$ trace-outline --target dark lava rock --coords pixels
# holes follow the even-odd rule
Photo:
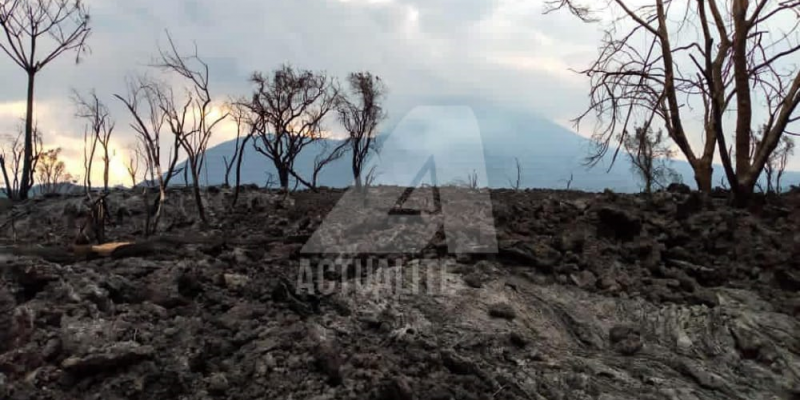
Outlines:
[[[584,270],[577,273],[569,275],[571,280],[577,287],[584,289],[594,288],[597,282],[597,278],[594,273],[588,270]]]
[[[421,257],[460,261],[444,275],[453,292],[394,290],[382,279],[385,267],[372,265],[365,273],[317,276],[312,287],[299,287],[297,265],[308,256],[315,265],[330,255],[302,255],[300,248],[338,200],[336,191],[295,191],[296,205],[277,209],[275,191],[243,192],[238,207],[224,194],[207,196],[209,214],[221,230],[200,230],[185,218],[194,214],[191,191],[170,193],[157,236],[145,240],[143,195],[130,191],[130,210],[141,209],[139,216],[107,225],[108,240],[159,244],[158,249],[127,247],[113,257],[52,264],[38,248],[58,248],[74,239],[75,226],[65,227],[59,212],[67,198],[14,204],[22,212],[15,227],[4,228],[0,270],[0,399],[317,399],[392,399],[409,400],[685,398],[719,399],[792,398],[792,358],[800,347],[796,335],[800,313],[800,233],[800,197],[779,196],[780,213],[760,214],[734,210],[715,198],[676,222],[676,206],[693,195],[681,193],[656,193],[653,205],[638,195],[604,195],[557,191],[491,191],[505,218],[495,220],[500,254],[474,254],[470,257],[447,254],[446,235],[439,235],[418,254],[396,255],[403,265]],[[422,271],[403,270],[402,283],[440,283]],[[457,218],[469,230],[474,213],[485,207],[467,204]],[[408,208],[431,210],[427,195],[410,198]],[[360,223],[370,212],[369,207],[347,215]],[[246,209],[254,195],[264,213]],[[362,262],[376,255],[354,254]],[[387,191],[388,206],[398,198]]]
[[[685,184],[681,183],[672,183],[667,186],[666,191],[672,193],[686,194],[690,194],[692,192],[691,187]]]
[[[478,367],[470,360],[456,354],[451,351],[443,351],[441,354],[441,359],[444,366],[451,372],[457,375],[474,375],[478,373]]]
[[[793,291],[800,291],[800,271],[796,270],[790,269],[790,267],[785,267],[775,271],[775,277],[777,282],[783,289]]]
[[[615,351],[623,355],[633,355],[637,353],[642,349],[643,345],[640,332],[638,329],[630,326],[618,325],[610,329],[609,336],[612,347]]]
[[[474,272],[467,275],[463,278],[465,282],[469,287],[476,288],[482,288],[485,278],[482,273]]]
[[[695,193],[690,194],[687,199],[677,204],[676,211],[676,217],[678,220],[682,220],[686,219],[695,214],[699,212],[703,209],[703,195],[698,192],[693,192]]]
[[[510,304],[506,303],[498,303],[490,306],[489,309],[489,314],[491,317],[512,320],[516,317],[516,312]]]
[[[4,352],[10,345],[13,338],[10,330],[6,328],[12,326],[12,312],[16,305],[14,297],[9,290],[5,282],[0,281],[0,326],[5,327],[0,330],[0,353]]]
[[[511,332],[509,335],[509,342],[513,345],[519,348],[523,348],[527,346],[529,342],[528,338],[517,332]]]
[[[602,235],[614,237],[621,240],[632,240],[641,233],[642,227],[642,223],[640,218],[627,211],[622,210],[611,206],[606,206],[597,211],[599,221],[598,232]]]
[[[215,373],[210,376],[207,380],[208,388],[210,392],[215,393],[221,394],[226,392],[229,388],[229,382],[225,374],[221,373]]]
[[[403,376],[398,376],[388,380],[382,386],[376,400],[414,400],[414,395],[407,378]]]
[[[327,380],[330,385],[340,385],[343,381],[343,377],[341,369],[343,362],[341,355],[330,345],[324,344],[317,347],[315,362],[315,364],[318,370],[327,376]]]
[[[525,263],[531,265],[540,269],[544,272],[552,272],[553,267],[557,264],[561,257],[561,253],[545,243],[530,243],[515,241],[509,242],[501,242],[499,245],[499,255],[504,258],[517,262]]]
[[[156,351],[150,346],[143,346],[133,342],[119,342],[82,357],[73,356],[66,359],[61,363],[61,367],[66,371],[77,376],[85,376],[125,367],[153,357]]]

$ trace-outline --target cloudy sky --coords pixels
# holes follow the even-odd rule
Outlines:
[[[581,23],[566,12],[543,15],[543,0],[185,0],[177,1],[149,0],[87,1],[92,19],[91,53],[78,65],[67,55],[45,68],[38,76],[36,113],[47,147],[62,146],[74,173],[81,174],[83,124],[74,118],[74,107],[69,99],[72,88],[84,92],[94,89],[110,106],[118,125],[112,141],[117,154],[112,163],[115,182],[126,181],[123,163],[126,146],[134,141],[129,117],[111,95],[125,92],[125,78],[146,71],[160,43],[165,44],[167,28],[178,46],[189,51],[194,41],[201,55],[211,66],[212,93],[219,101],[249,93],[248,76],[254,71],[270,71],[284,63],[344,77],[350,71],[368,70],[384,78],[390,90],[389,111],[396,119],[399,111],[441,99],[478,99],[502,106],[522,108],[565,125],[587,106],[587,81],[567,68],[585,68],[595,55],[600,36],[599,27]],[[0,132],[14,133],[24,112],[25,74],[7,58],[0,56]],[[229,124],[216,132],[212,145],[234,137]]]

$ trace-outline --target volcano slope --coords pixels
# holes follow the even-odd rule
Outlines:
[[[388,255],[362,269],[325,262],[324,257],[304,255],[299,251],[341,197],[342,191],[298,192],[287,196],[252,188],[245,190],[237,206],[230,208],[231,191],[211,187],[206,196],[211,227],[203,227],[196,218],[189,192],[171,191],[157,237],[104,258],[67,252],[87,211],[80,196],[31,200],[3,213],[0,259],[0,399],[20,399],[633,399],[800,399],[800,196],[791,194],[751,212],[729,208],[721,198],[704,201],[695,194],[659,193],[651,197],[552,191],[491,191],[492,213],[498,246],[496,254],[451,255],[441,231],[414,253]],[[111,218],[105,236],[112,241],[141,242],[144,220],[142,193],[116,190],[108,196]],[[457,223],[470,225],[475,213],[463,213]],[[394,190],[373,188],[377,196],[393,196]],[[344,226],[333,240],[341,240],[349,234]],[[306,281],[308,268],[314,270],[310,287]]]

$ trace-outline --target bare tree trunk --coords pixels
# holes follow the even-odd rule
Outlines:
[[[224,186],[226,187],[230,187],[229,180],[230,171],[233,165],[233,162],[235,162],[235,156],[234,154],[234,159],[229,163],[227,159],[227,157],[223,156],[223,162],[225,166],[224,182]]]
[[[156,211],[152,220],[151,233],[155,233],[158,228],[158,224],[160,219],[161,213],[166,200],[166,192],[165,188],[162,184],[159,189],[159,194],[158,203]]]
[[[748,68],[747,39],[748,23],[746,14],[749,0],[733,0],[732,10],[734,32],[733,37],[732,56],[737,105],[736,110],[737,115],[736,126],[736,177],[737,185],[742,191],[752,193],[752,186],[748,188],[742,187],[742,183],[748,174],[750,167],[752,109],[750,86],[750,72]],[[732,187],[735,182],[731,182]]]
[[[363,180],[362,176],[363,172],[363,164],[364,160],[361,155],[357,148],[358,144],[354,144],[355,148],[353,148],[352,153],[352,170],[354,178],[354,182],[356,190],[361,191],[363,187]],[[351,140],[358,140],[358,136],[354,138],[351,138]]]
[[[713,169],[710,163],[702,159],[696,161],[694,168],[695,176],[695,180],[698,187],[698,190],[704,193],[710,193],[712,189],[712,175]]]
[[[94,155],[96,147],[96,136],[92,136],[92,143],[91,150],[87,149],[87,142],[89,137],[87,128],[84,134],[84,166],[85,174],[84,179],[85,193],[89,194],[91,190],[91,174]]]
[[[356,190],[360,192],[362,190],[363,184],[361,174],[361,169],[359,165],[357,168],[355,158],[354,156],[353,166],[352,170],[354,177],[354,182]]]
[[[188,176],[189,172],[185,166],[184,167],[183,173],[184,183],[185,187],[189,187],[190,183],[189,185]],[[195,172],[193,171],[192,171],[193,173]],[[193,166],[192,168],[194,168]]]
[[[0,156],[0,170],[1,168],[5,184],[6,192],[8,199],[14,200],[14,193],[8,175],[4,157]]]
[[[281,189],[288,192],[289,180],[289,168],[283,166],[276,163],[275,164],[279,177],[279,181]]]
[[[108,192],[109,184],[109,169],[110,163],[108,147],[108,143],[104,143],[104,152],[105,156],[104,161],[104,174],[103,178],[104,182],[104,190]]]
[[[25,139],[22,176],[18,195],[19,199],[23,200],[28,198],[28,193],[31,188],[33,180],[32,162],[33,154],[33,108],[34,98],[35,76],[35,71],[28,70],[27,101],[27,105],[25,127]]]
[[[193,181],[192,187],[196,205],[198,209],[198,213],[203,224],[206,225],[208,224],[205,214],[200,190],[199,179],[197,171],[197,164],[196,160],[191,162],[191,173]]]
[[[232,206],[235,206],[237,204],[240,192],[241,182],[241,168],[244,157],[244,151],[245,145],[252,136],[248,135],[243,140],[240,146],[238,157],[236,161],[235,185],[233,201],[232,202]]]

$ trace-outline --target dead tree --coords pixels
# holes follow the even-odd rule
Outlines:
[[[331,163],[343,157],[348,148],[348,141],[340,141],[332,147],[328,141],[324,141],[322,144],[322,149],[315,157],[313,165],[311,181],[307,183],[303,181],[303,178],[298,176],[292,171],[292,175],[300,182],[304,182],[305,185],[313,189],[317,189],[319,182],[319,176],[323,169]]]
[[[223,156],[224,172],[224,179],[223,184],[225,188],[230,188],[230,177],[231,171],[235,165],[238,155],[240,147],[240,142],[243,140],[240,135],[241,131],[237,129],[237,136],[235,140],[234,147],[234,151],[230,159],[226,156]]]
[[[515,180],[513,180],[509,179],[509,186],[516,191],[520,191],[521,184],[522,168],[518,158],[516,157],[514,158],[515,162],[515,170],[516,174],[515,176]]]
[[[102,159],[103,163],[103,187],[106,192],[109,186],[110,160],[110,141],[111,135],[115,127],[115,123],[111,120],[109,111],[107,107],[98,97],[93,89],[86,98],[82,97],[77,91],[73,92],[73,99],[77,108],[76,116],[86,121],[87,125],[84,136],[84,165],[85,175],[84,180],[87,192],[91,190],[91,176],[93,160],[98,143],[102,149],[103,153]]]
[[[377,165],[373,165],[369,170],[366,175],[364,179],[364,188],[365,190],[374,185],[379,175],[379,173],[377,170]]]
[[[216,117],[212,117],[212,100],[209,88],[209,67],[198,55],[196,45],[193,53],[188,56],[181,56],[168,32],[169,50],[159,49],[159,59],[156,66],[164,70],[178,75],[188,82],[183,101],[179,104],[170,96],[164,96],[160,106],[166,117],[166,122],[173,134],[178,138],[178,142],[186,153],[188,170],[191,175],[193,181],[192,185],[195,201],[201,221],[207,225],[207,220],[202,201],[199,176],[202,169],[209,140],[216,125],[227,117],[227,113]]]
[[[0,4],[0,26],[4,34],[0,36],[0,49],[18,66],[27,73],[27,95],[24,137],[24,154],[22,158],[22,170],[18,195],[20,199],[26,199],[33,184],[35,147],[34,134],[34,119],[33,114],[35,79],[38,72],[65,52],[76,51],[76,63],[81,55],[87,50],[86,40],[90,32],[88,11],[80,0],[2,0]]]
[[[79,230],[79,237],[76,244],[90,244],[93,240],[98,244],[105,244],[105,226],[108,221],[108,216],[107,197],[109,192],[105,191],[96,198],[93,198],[91,194],[87,192],[86,204],[90,211]]]
[[[254,137],[254,131],[253,129],[256,125],[253,115],[249,111],[249,105],[243,100],[229,102],[230,114],[233,116],[237,131],[237,138],[236,147],[231,164],[235,164],[235,184],[233,197],[231,205],[233,208],[237,204],[240,193],[241,183],[241,169],[244,158],[245,150],[247,143]],[[226,162],[226,183],[228,179],[228,167]]]
[[[472,190],[477,190],[479,187],[479,180],[478,176],[477,171],[473,170],[473,172],[467,175],[467,187]]]
[[[125,165],[127,173],[131,179],[132,186],[130,187],[135,188],[137,185],[137,179],[138,173],[140,166],[140,162],[143,158],[143,154],[138,145],[133,144],[128,147],[128,159]]]
[[[22,140],[22,133],[15,137],[8,136],[0,153],[0,167],[2,171],[5,187],[6,197],[13,200],[18,198],[19,182],[19,170],[24,150]],[[11,171],[13,178],[9,178],[9,167]]]
[[[236,137],[234,145],[234,151],[230,158],[223,156],[223,161],[225,169],[224,181],[225,187],[230,187],[230,175],[233,168],[238,165],[238,160],[242,157],[241,155],[244,149],[245,142],[249,139],[250,135],[246,131],[246,126],[247,110],[243,107],[239,105],[242,102],[230,101],[227,107],[229,109],[228,114],[233,120],[236,127]],[[238,179],[236,183],[238,187]]]
[[[678,174],[669,166],[670,158],[674,155],[672,151],[665,143],[665,138],[662,130],[653,132],[652,128],[637,127],[634,135],[626,135],[623,145],[630,158],[631,168],[634,174],[641,180],[645,194],[651,194],[654,186],[665,187],[669,182],[676,181]]]
[[[308,187],[312,185],[297,174],[294,168],[294,163],[298,155],[309,145],[323,138],[323,120],[336,106],[338,95],[338,88],[334,81],[323,74],[304,70],[296,70],[290,66],[285,65],[268,76],[257,72],[252,76],[251,81],[256,87],[252,98],[247,104],[251,115],[250,122],[254,135],[254,148],[273,162],[278,174],[279,182],[283,190],[288,191],[290,175]]]
[[[800,52],[799,18],[800,0],[734,0],[722,2],[717,0],[654,0],[635,6],[631,0],[616,0],[600,3],[600,8],[607,4],[608,10],[592,9],[589,5],[599,3],[579,0],[556,0],[548,2],[552,10],[566,8],[584,21],[595,20],[593,10],[623,15],[607,27],[598,58],[590,67],[581,72],[591,79],[590,104],[588,110],[576,119],[576,124],[593,112],[598,121],[594,134],[599,147],[592,161],[599,161],[616,137],[618,153],[634,118],[643,118],[647,129],[652,124],[662,125],[693,168],[698,188],[706,193],[711,190],[712,162],[717,148],[734,196],[741,205],[747,201],[762,170],[784,134],[798,134],[790,131],[800,119],[797,110],[800,103],[800,66],[789,61]],[[749,150],[755,114],[762,105],[765,117],[766,134],[751,158]],[[703,146],[698,154],[690,144],[687,121],[696,117],[702,120]],[[732,160],[723,123],[724,115],[736,116],[732,135],[736,158]],[[787,21],[785,29],[769,29],[782,21]],[[698,109],[697,115],[689,114]]]
[[[794,154],[794,150],[795,144],[791,137],[784,135],[779,146],[771,155],[765,166],[764,171],[767,184],[767,193],[780,193],[783,191],[782,184],[782,179],[790,157]]]
[[[14,137],[7,136],[4,145],[0,151],[0,169],[2,173],[5,185],[5,190],[7,197],[13,200],[20,200],[20,184],[24,153],[24,120],[23,124],[20,128],[18,135]],[[34,124],[33,139],[34,148],[33,151],[32,166],[35,170],[43,150],[42,140],[37,126]],[[29,178],[29,187],[33,187],[34,177],[34,173]]]
[[[84,128],[84,135],[83,139],[84,145],[84,191],[88,194],[92,189],[91,176],[92,168],[98,142],[98,137],[92,134],[88,126]]]
[[[63,161],[58,158],[62,150],[61,148],[55,148],[43,152],[40,157],[36,170],[39,187],[41,194],[53,194],[58,193],[63,183],[71,181],[71,177],[66,171],[66,167]]]
[[[337,107],[340,121],[348,134],[347,140],[352,156],[351,166],[356,188],[360,190],[362,186],[362,177],[364,165],[371,153],[377,151],[376,142],[377,129],[379,125],[388,116],[383,107],[387,89],[382,80],[368,72],[358,72],[349,74],[348,81],[350,93],[341,97]]]
[[[170,179],[175,176],[179,150],[179,137],[175,134],[172,144],[168,150],[168,163],[165,170],[162,166],[162,159],[161,134],[168,118],[162,105],[171,98],[170,92],[163,83],[144,77],[139,78],[128,81],[128,92],[126,97],[114,94],[125,106],[133,119],[129,126],[136,132],[143,149],[146,174],[151,177],[150,182],[155,180],[158,184],[159,190],[159,196],[155,206],[151,205],[147,195],[149,191],[147,187],[144,189],[147,220],[145,230],[145,235],[156,233],[163,206],[167,199],[166,192]]]

